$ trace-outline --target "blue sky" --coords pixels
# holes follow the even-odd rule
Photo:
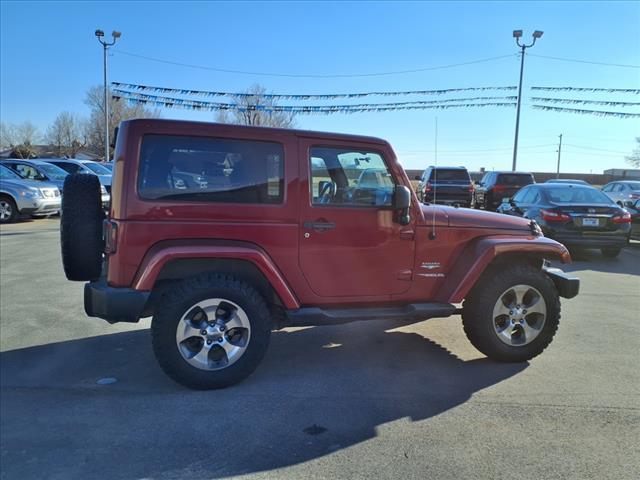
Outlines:
[[[534,29],[544,30],[544,36],[529,52],[533,54],[623,64],[640,65],[640,2],[365,2],[343,3],[321,2],[53,2],[2,2],[0,23],[0,118],[6,122],[32,121],[44,131],[62,109],[87,114],[83,99],[88,87],[102,83],[102,53],[93,33],[96,28],[121,30],[122,36],[110,57],[110,80],[124,82],[208,90],[241,91],[258,82],[274,93],[322,93],[517,85],[519,61],[511,30],[522,28],[527,41]],[[531,110],[531,85],[640,88],[640,69],[564,62],[527,55],[525,69],[518,169],[548,172],[555,169],[558,134],[563,133],[562,171],[585,172],[627,167],[623,157],[634,148],[636,136],[640,136],[640,121]],[[515,108],[478,108],[296,117],[299,128],[380,136],[391,142],[405,168],[421,168],[434,162],[434,120],[439,117],[438,163],[490,169],[508,169],[511,165]],[[451,64],[511,54],[509,58],[453,68],[390,76],[342,78],[293,78],[232,74],[165,64],[128,56],[122,52],[226,69],[279,73],[328,74],[383,72]],[[562,93],[556,97],[640,102],[640,95]],[[212,121],[215,113],[163,109],[163,117]],[[570,107],[640,112],[640,109],[566,105]],[[402,100],[393,98],[366,98],[367,102]]]

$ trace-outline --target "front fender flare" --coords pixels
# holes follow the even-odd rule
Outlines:
[[[563,245],[549,238],[532,236],[524,237],[517,237],[505,235],[478,238],[467,246],[457,260],[446,280],[438,291],[437,300],[450,303],[461,303],[476,283],[489,264],[502,255],[521,255],[523,259],[529,256],[550,259],[559,260],[563,263],[570,263],[571,259],[568,249]]]
[[[282,275],[266,252],[257,247],[239,245],[197,244],[193,245],[169,244],[171,245],[155,245],[145,256],[133,282],[133,290],[148,291],[152,290],[158,277],[165,266],[171,261],[185,259],[236,259],[250,262],[263,274],[287,309],[298,309],[300,305],[292,290],[288,286]]]

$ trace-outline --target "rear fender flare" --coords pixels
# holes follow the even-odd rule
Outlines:
[[[549,259],[559,260],[563,263],[571,263],[571,258],[568,250],[564,245],[545,237],[515,237],[514,236],[497,236],[483,237],[469,244],[458,258],[450,273],[438,292],[437,299],[444,302],[453,303],[460,303],[468,294],[489,265],[501,259],[512,258],[523,261],[532,260],[540,260],[540,265],[542,269],[542,259]]]
[[[192,259],[218,259],[239,260],[249,262],[259,270],[273,289],[285,308],[290,309],[300,308],[299,302],[282,275],[266,252],[258,247],[243,245],[236,245],[204,244],[199,242],[198,244],[159,244],[153,247],[145,256],[133,282],[133,289],[143,291],[151,291],[164,268],[171,262],[179,260]]]

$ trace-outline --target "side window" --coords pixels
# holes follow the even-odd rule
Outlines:
[[[314,147],[310,149],[311,201],[313,205],[367,206],[374,207],[380,207],[391,206],[394,187],[395,183],[381,155],[377,153],[345,148]]]
[[[18,173],[24,177],[32,180],[35,179],[39,179],[41,176],[32,166],[23,164],[16,164],[15,168]]]
[[[621,192],[623,189],[623,185],[621,184],[614,184],[613,188],[612,189],[613,192]]]
[[[146,135],[142,142],[138,181],[138,190],[141,197],[154,200],[201,201],[207,202],[273,204],[282,203],[284,196],[284,152],[281,144],[269,142],[200,137],[154,135]]]
[[[77,173],[79,169],[79,166],[75,164],[71,163],[61,162],[51,162],[55,165],[63,169],[69,173],[72,174]]]
[[[603,192],[607,192],[611,191],[612,187],[612,185],[610,184],[606,184],[608,185],[605,185],[602,189]]]

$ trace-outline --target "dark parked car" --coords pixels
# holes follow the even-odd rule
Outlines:
[[[635,240],[640,240],[640,199],[633,201],[628,201],[625,206],[626,210],[630,213],[631,217],[631,238]]]
[[[421,202],[452,205],[457,205],[465,207],[473,207],[473,194],[474,188],[469,173],[465,167],[437,167],[431,166],[423,172],[422,176],[416,178],[419,182],[416,193]]]
[[[590,184],[587,182],[583,180],[575,179],[550,179],[545,182],[546,183],[563,184],[568,184],[585,185],[589,186]]]
[[[640,199],[640,181],[614,181],[603,186],[602,191],[610,198],[621,206],[625,205],[629,201]]]
[[[519,190],[525,186],[535,183],[534,177],[531,173],[521,172],[506,172],[494,171],[492,172],[487,172],[476,186],[475,191],[475,205],[479,208],[495,211],[500,206],[503,198],[510,198]]]
[[[500,206],[498,212],[529,218],[537,222],[545,235],[562,243],[569,247],[580,247],[599,248],[606,257],[616,257],[628,242],[631,229],[631,214],[619,206],[598,189],[589,186],[548,184],[533,184],[523,188],[512,198]]]

